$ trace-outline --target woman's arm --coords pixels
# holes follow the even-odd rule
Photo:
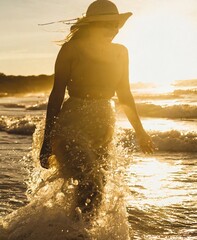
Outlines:
[[[144,153],[152,153],[154,148],[151,139],[144,129],[141,122],[138,114],[137,111],[134,99],[130,90],[129,79],[129,72],[128,68],[129,64],[128,53],[127,49],[123,46],[122,53],[123,73],[122,78],[119,84],[118,85],[116,92],[120,103],[127,117],[134,129],[135,130],[138,141],[141,148]]]
[[[65,44],[61,49],[57,57],[55,65],[54,84],[51,93],[49,97],[46,116],[46,120],[44,136],[42,147],[40,153],[40,162],[42,167],[47,168],[49,167],[48,160],[48,159],[51,154],[50,134],[54,124],[55,120],[55,119],[58,115],[60,111],[62,103],[64,99],[66,84],[70,77],[71,56],[70,58],[71,52],[70,47]]]

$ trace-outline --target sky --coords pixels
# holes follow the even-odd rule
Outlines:
[[[193,79],[197,79],[197,0],[113,0],[120,12],[126,12],[130,11],[134,14],[120,31],[114,41],[125,45],[129,49],[130,64],[130,82],[158,82],[169,83],[175,80]],[[36,0],[0,0],[0,27],[1,31],[0,44],[0,72],[9,75],[29,75],[50,74],[54,74],[54,63],[60,47],[55,41],[61,40],[65,38],[69,31],[69,27],[62,24],[56,24],[46,27],[41,27],[37,24],[79,17],[84,13],[92,0],[50,0],[46,1]]]

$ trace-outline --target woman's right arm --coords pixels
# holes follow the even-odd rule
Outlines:
[[[50,134],[56,118],[58,115],[60,111],[64,98],[66,86],[66,84],[70,77],[71,55],[70,45],[69,47],[67,43],[66,43],[61,49],[57,57],[55,65],[54,84],[51,92],[49,97],[47,109],[46,118],[44,137],[42,147],[40,153],[40,160],[41,166],[45,168],[49,168],[48,158],[50,157],[51,153]]]

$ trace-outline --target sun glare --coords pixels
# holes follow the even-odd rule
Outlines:
[[[134,15],[132,21],[129,22],[121,32],[117,40],[127,46],[130,54],[130,82],[153,82],[160,85],[161,84],[167,86],[175,80],[182,79],[196,78],[196,48],[197,32],[193,29],[189,19],[185,18],[178,13],[168,13],[167,17],[165,9],[164,11],[160,10],[159,12],[151,13],[149,15],[139,16],[140,17]]]

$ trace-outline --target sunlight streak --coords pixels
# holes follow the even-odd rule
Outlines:
[[[142,196],[140,200],[140,205],[145,205],[166,206],[183,202],[187,197],[186,190],[180,189],[177,182],[171,180],[175,174],[181,170],[181,167],[164,162],[158,161],[157,158],[150,157],[143,161],[137,161],[133,166],[132,164],[128,171],[130,173],[131,177],[128,181],[128,184],[134,189],[139,189],[137,190]],[[132,198],[129,204],[133,205]],[[133,174],[136,178],[132,177]],[[189,201],[189,195],[188,198]]]

